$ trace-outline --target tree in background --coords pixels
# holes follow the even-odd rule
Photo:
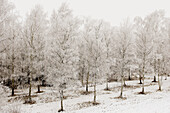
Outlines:
[[[140,74],[141,72],[143,82],[142,85],[142,92],[140,93],[144,94],[144,77],[147,72],[146,71],[146,66],[148,63],[148,58],[152,50],[152,38],[149,27],[150,27],[149,24],[149,18],[146,17],[145,19],[139,18],[141,17],[136,17],[134,21],[135,21],[136,32],[135,33],[137,37],[136,40],[136,52],[137,56],[140,60],[141,61],[139,65],[141,65]]]
[[[92,53],[90,53],[92,46],[93,42],[91,40],[93,33],[93,25],[94,21],[90,19],[86,18],[84,21],[84,28],[82,32],[83,42],[82,40],[84,47],[84,52],[83,56],[85,65],[86,69],[85,67],[86,71],[85,74],[87,75],[85,77],[86,81],[85,85],[86,87],[86,94],[88,94],[88,91],[89,79],[91,77],[90,74],[90,68],[91,70],[90,64],[91,60],[90,62],[90,54]]]
[[[112,50],[114,49],[113,44],[114,46],[113,38],[115,34],[114,35],[114,30],[110,25],[109,23],[103,22],[102,32],[103,42],[105,43],[104,46],[105,46],[104,53],[106,58],[105,59],[105,63],[102,65],[105,65],[103,69],[102,70],[104,71],[104,75],[106,80],[106,86],[105,90],[109,90],[109,86],[108,85],[109,79],[112,73],[111,74],[112,70],[111,72],[111,66],[113,65],[112,61],[113,63],[114,52]]]
[[[32,9],[30,13],[27,16],[24,27],[24,31],[23,32],[25,37],[24,39],[28,46],[27,45],[28,49],[29,62],[28,65],[28,75],[30,80],[29,83],[29,98],[28,102],[32,102],[31,97],[31,89],[32,85],[31,82],[33,78],[35,75],[40,73],[40,71],[41,70],[37,69],[41,67],[39,66],[44,64],[40,61],[38,60],[43,59],[40,57],[43,57],[43,52],[45,44],[45,40],[47,24],[46,15],[43,10],[41,6],[37,5],[34,9]]]
[[[79,20],[75,17],[72,14],[72,12],[68,7],[66,3],[62,4],[57,13],[54,10],[51,18],[51,22],[50,26],[51,28],[50,32],[52,40],[51,48],[50,49],[51,53],[50,55],[52,66],[51,73],[51,77],[53,80],[54,85],[59,89],[61,104],[61,108],[59,111],[59,112],[64,110],[63,105],[63,97],[64,89],[66,89],[66,85],[68,85],[69,86],[71,82],[75,77],[77,68],[78,56],[77,50],[75,44],[75,40],[77,37],[77,35],[79,27]]]
[[[117,41],[118,41],[117,49],[118,51],[118,55],[117,59],[118,58],[120,62],[119,69],[121,70],[119,70],[121,77],[121,92],[119,97],[122,98],[123,96],[123,87],[125,84],[125,75],[124,77],[125,72],[125,68],[127,64],[127,56],[129,49],[131,41],[132,35],[132,26],[129,21],[128,18],[120,27],[118,33],[117,32],[118,37]]]
[[[7,47],[8,49],[8,54],[7,54],[9,57],[9,59],[8,59],[10,62],[9,66],[12,67],[9,69],[11,69],[10,73],[12,81],[11,87],[12,91],[12,96],[14,96],[14,89],[16,88],[16,84],[15,80],[16,78],[20,73],[19,69],[17,68],[20,67],[20,63],[21,65],[19,57],[20,55],[20,48],[21,48],[19,43],[21,42],[21,34],[20,30],[21,30],[20,22],[18,22],[16,15],[13,15],[13,17],[9,23],[8,23],[10,27],[9,30],[9,39],[10,37],[9,44],[11,44]]]

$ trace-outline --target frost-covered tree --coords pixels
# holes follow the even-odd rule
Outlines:
[[[9,43],[9,41],[11,37],[9,36],[10,32],[9,34],[10,29],[8,28],[10,28],[9,23],[11,21],[13,13],[12,15],[13,8],[14,10],[14,5],[7,0],[0,0],[0,51],[1,55],[0,53],[1,60],[0,58],[1,66],[1,77],[3,78],[5,77],[6,79],[6,77],[2,75],[8,75],[7,72],[8,74],[9,67],[5,64],[7,64],[6,58],[7,60],[7,55],[6,53],[9,48],[7,47],[12,43]]]
[[[135,24],[136,30],[135,35],[136,33],[136,51],[137,57],[140,59],[141,63],[140,61],[141,65],[140,63],[141,67],[140,65],[141,69],[140,69],[141,71],[140,72],[142,76],[143,83],[142,84],[142,92],[141,92],[143,95],[144,91],[144,77],[147,72],[146,71],[146,67],[148,63],[150,52],[151,54],[152,48],[152,35],[149,28],[150,27],[149,24],[150,26],[149,21],[150,19],[146,17],[145,19],[139,18],[141,17],[136,17],[135,20]]]
[[[96,87],[98,80],[98,79],[102,74],[102,63],[103,65],[105,58],[104,60],[105,56],[104,51],[103,46],[104,48],[104,42],[103,44],[102,39],[103,37],[101,32],[102,32],[103,21],[100,21],[90,20],[86,27],[85,32],[85,36],[84,36],[86,47],[85,45],[86,49],[86,56],[88,67],[88,76],[89,78],[89,74],[90,74],[92,78],[92,82],[94,87],[94,100],[93,102],[95,105],[96,101]],[[89,24],[90,23],[92,24]]]
[[[7,59],[10,64],[8,65],[11,67],[9,73],[10,71],[10,76],[12,79],[12,83],[11,87],[12,91],[12,96],[14,96],[14,90],[16,85],[15,80],[18,75],[19,73],[20,75],[20,69],[19,71],[20,64],[20,60],[19,58],[20,54],[20,50],[21,46],[19,44],[21,40],[21,34],[20,29],[21,31],[21,26],[19,25],[20,23],[18,21],[16,16],[13,16],[13,19],[8,23],[10,28],[9,29],[9,35],[8,37],[10,38],[9,42],[9,46],[7,47],[8,49],[7,51],[7,55],[9,59]]]
[[[86,54],[85,50],[85,46],[83,42],[84,41],[79,40],[78,44],[79,42],[78,47],[79,61],[78,66],[79,64],[79,70],[78,68],[79,72],[78,70],[79,74],[79,78],[81,82],[82,86],[84,86],[84,80],[86,71],[86,67],[85,62],[86,62],[85,58]]]
[[[162,38],[161,43],[163,42],[162,49],[162,53],[165,58],[164,57],[165,61],[164,59],[165,63],[164,61],[165,64],[164,67],[165,65],[164,69],[165,68],[164,72],[165,78],[166,81],[167,79],[168,73],[170,72],[168,67],[170,66],[170,59],[169,55],[170,49],[170,18],[165,18],[164,16],[164,21],[163,26],[164,26],[161,31],[162,31],[161,34],[162,34],[160,38]]]
[[[8,23],[11,19],[12,13],[11,13],[14,8],[14,5],[7,0],[0,0],[0,43],[4,43],[5,40],[10,39],[8,37],[8,33],[9,27]],[[6,48],[1,47],[0,52],[1,52]]]
[[[91,62],[92,70],[93,70],[92,74],[94,74],[94,82],[93,80],[94,88],[94,101],[92,102],[96,103],[96,91],[97,79],[100,75],[101,74],[102,74],[101,68],[103,63],[104,63],[103,58],[104,58],[103,55],[104,57],[103,48],[102,37],[100,33],[101,33],[101,28],[103,23],[104,22],[101,21],[97,22],[94,26],[94,37],[92,37],[93,39],[92,38],[93,43],[90,53],[91,53],[91,57],[90,55],[92,61]]]
[[[30,83],[29,90],[29,101],[27,102],[32,102],[31,97],[31,89],[32,85],[31,81],[38,73],[39,75],[41,70],[38,68],[40,68],[45,64],[41,62],[44,60],[42,60],[45,44],[46,29],[47,27],[46,13],[43,10],[41,6],[37,5],[34,9],[32,9],[30,13],[27,15],[24,27],[24,32],[23,30],[24,35],[24,39],[27,45],[28,53],[26,53],[29,57],[29,62],[27,62],[28,69],[27,71],[27,75],[28,75],[30,80],[29,85]]]
[[[103,65],[104,65],[104,68],[101,70],[103,70],[105,75],[104,75],[106,79],[106,88],[104,89],[109,90],[109,86],[108,85],[109,79],[112,73],[111,74],[112,70],[111,72],[111,66],[113,65],[112,61],[113,63],[113,50],[114,52],[113,48],[114,50],[113,44],[114,46],[113,39],[113,38],[115,34],[114,35],[114,30],[111,26],[110,23],[103,22],[102,30],[102,34],[104,45],[105,46],[104,53],[106,54],[105,57],[107,58],[104,58],[105,61]]]
[[[77,39],[77,34],[79,30],[79,20],[75,17],[73,16],[72,12],[68,7],[65,3],[61,5],[61,6],[56,13],[54,10],[51,18],[50,29],[51,41],[52,39],[50,51],[51,52],[49,58],[50,56],[50,61],[52,66],[50,70],[51,70],[50,75],[52,79],[54,86],[58,88],[60,95],[61,105],[61,109],[58,111],[63,111],[63,92],[66,87],[67,86],[71,85],[71,81],[75,78],[77,68],[78,56],[78,52],[75,42],[76,37]]]
[[[82,43],[84,46],[83,50],[84,49],[82,57],[84,59],[85,69],[85,80],[86,84],[85,82],[86,89],[86,93],[88,93],[89,78],[91,78],[90,69],[91,69],[90,66],[90,61],[91,63],[90,58],[90,53],[91,55],[90,50],[91,49],[93,42],[91,40],[93,32],[93,25],[94,21],[90,20],[92,19],[86,18],[84,21],[83,29],[82,34],[83,39],[81,40],[83,40]]]
[[[8,2],[8,0],[0,0],[0,35],[0,53],[1,51],[6,58],[4,62],[3,60],[2,67],[4,71],[2,71],[7,73],[3,73],[8,79],[9,81],[12,77],[12,84],[13,85],[9,84],[12,90],[12,94],[10,95],[14,96],[14,92],[15,86],[14,81],[14,75],[17,75],[19,72],[17,67],[19,67],[18,55],[19,55],[18,51],[20,47],[18,44],[19,42],[20,27],[17,16],[14,11],[14,6],[13,4]]]
[[[161,85],[162,87],[162,82],[163,76],[166,76],[167,72],[167,67],[169,60],[168,62],[169,58],[168,59],[169,55],[167,52],[168,50],[168,46],[167,48],[168,45],[166,41],[167,40],[162,40],[162,41],[159,45],[157,53],[158,53],[157,56],[156,60],[157,58],[157,67],[158,79],[158,83],[159,89],[157,89],[161,91],[162,90]]]
[[[128,18],[120,27],[117,34],[118,36],[117,42],[118,41],[117,47],[118,53],[118,57],[117,57],[120,63],[119,66],[119,70],[121,78],[121,89],[120,98],[122,98],[123,94],[123,87],[125,82],[125,78],[124,73],[125,75],[125,69],[128,62],[127,57],[130,45],[132,36],[132,26],[129,21]]]
[[[152,61],[151,59],[153,65],[154,71],[155,75],[154,73],[154,78],[153,82],[156,82],[156,77],[157,71],[156,66],[157,64],[156,59],[157,61],[156,56],[158,53],[158,47],[164,38],[163,39],[163,35],[165,32],[163,31],[165,23],[164,24],[165,18],[164,19],[165,12],[162,10],[157,10],[159,11],[154,11],[154,12],[147,16],[148,21],[149,19],[148,28],[150,33],[153,38],[153,48],[151,53],[152,57]]]

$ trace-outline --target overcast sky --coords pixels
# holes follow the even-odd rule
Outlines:
[[[52,10],[54,9],[58,9],[60,5],[64,2],[68,3],[70,8],[72,9],[74,14],[77,16],[89,16],[96,19],[104,19],[104,20],[109,22],[113,25],[119,25],[124,19],[129,18],[132,20],[135,16],[139,16],[143,17],[156,10],[161,9],[165,10],[166,14],[166,16],[169,16],[170,18],[170,5],[168,1],[169,0],[10,0],[13,1],[15,4],[16,8],[20,13],[21,16],[24,16],[26,12],[27,12],[37,4],[39,4],[43,6],[45,11],[51,14]]]

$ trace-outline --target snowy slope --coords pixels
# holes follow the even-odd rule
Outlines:
[[[138,84],[138,81],[127,81],[126,84],[132,87],[128,87],[124,88],[124,97],[128,98],[126,99],[115,99],[115,97],[118,97],[120,92],[119,90],[120,88],[120,83],[114,82],[109,84],[111,91],[104,91],[103,89],[105,88],[105,84],[97,86],[97,100],[100,104],[95,106],[91,106],[82,103],[87,102],[94,100],[93,99],[93,93],[88,95],[80,95],[78,92],[85,89],[86,88],[79,88],[75,91],[68,91],[64,94],[71,96],[64,100],[64,104],[65,112],[63,113],[170,113],[170,79],[166,80],[167,81],[163,80],[163,87],[162,85],[163,90],[161,92],[157,91],[158,87],[157,83],[151,83],[152,79],[147,79],[145,84],[146,86],[145,90],[147,94],[145,96],[137,93],[141,91],[140,84]],[[60,107],[60,103],[59,99],[54,97],[55,95],[49,95],[51,94],[49,89],[42,89],[45,91],[44,94],[39,94],[37,98],[36,97],[37,103],[32,105],[26,105],[21,103],[23,102],[17,102],[11,103],[13,102],[7,102],[1,106],[1,112],[3,113],[8,110],[10,106],[16,106],[16,104],[20,107],[20,111],[26,113],[57,113],[57,112]],[[45,102],[37,101],[41,99],[46,99],[51,96],[53,96],[54,99],[50,102]],[[90,91],[92,91],[94,87],[90,87]],[[5,98],[9,98],[11,97],[7,97]]]

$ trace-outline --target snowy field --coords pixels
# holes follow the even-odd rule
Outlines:
[[[152,79],[150,78],[149,78],[145,80],[145,89],[146,95],[138,94],[141,90],[140,84],[138,84],[138,81],[128,81],[126,82],[127,86],[124,90],[123,96],[127,98],[123,99],[120,99],[114,98],[119,96],[120,90],[120,83],[116,82],[113,82],[109,84],[109,86],[111,90],[110,91],[106,91],[104,90],[105,86],[105,84],[101,85],[97,85],[97,102],[101,103],[98,105],[93,105],[89,104],[89,101],[93,101],[93,93],[87,95],[83,95],[82,96],[81,91],[85,90],[85,88],[77,88],[75,89],[71,88],[66,91],[64,96],[66,97],[64,100],[64,105],[65,113],[169,113],[170,111],[170,81],[169,77],[168,80],[163,80],[162,91],[157,91],[158,87],[158,83],[152,83]],[[57,113],[59,108],[60,108],[60,102],[58,97],[58,93],[55,89],[49,88],[41,88],[44,92],[40,94],[35,93],[37,89],[34,89],[32,94],[33,96],[33,100],[36,100],[36,104],[29,105],[27,104],[23,104],[23,102],[22,98],[16,98],[18,97],[22,97],[23,95],[27,95],[28,90],[16,90],[16,95],[15,97],[11,97],[9,96],[11,92],[9,89],[1,85],[1,91],[2,91],[6,90],[6,94],[5,92],[1,92],[1,94],[0,101],[1,99],[0,108],[0,112],[3,113],[9,113],[10,111],[11,110],[16,109],[20,111],[22,113]],[[93,87],[89,87],[90,91],[93,91]],[[24,93],[20,92],[24,91]]]
[[[170,8],[165,1],[159,0],[155,6],[155,0],[150,0],[150,5],[147,0],[141,1],[132,0],[127,2],[123,1],[105,0],[83,0],[85,1],[76,0],[0,0],[0,113],[55,113],[59,112],[68,113],[170,113],[170,22]],[[109,90],[107,84],[109,81]],[[165,76],[168,77],[165,81]],[[156,77],[158,81],[155,81]]]

